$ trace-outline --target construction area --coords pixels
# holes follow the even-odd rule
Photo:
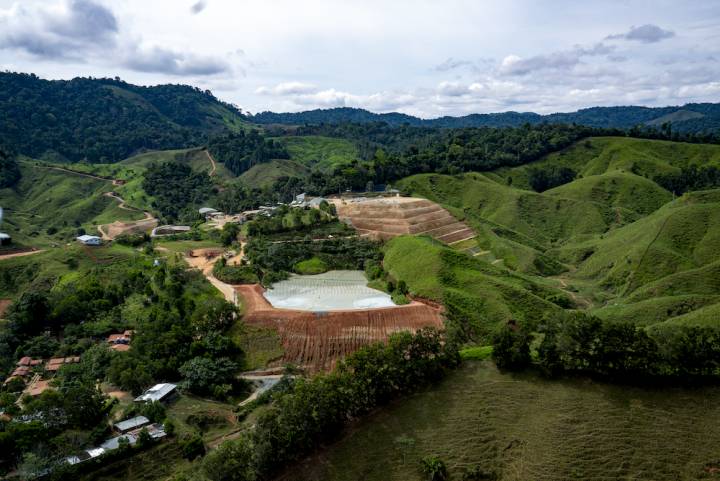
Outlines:
[[[242,302],[244,314],[243,321],[249,325],[272,328],[278,332],[284,353],[282,358],[274,362],[277,366],[293,364],[311,371],[331,370],[338,360],[366,345],[385,340],[393,333],[401,331],[415,331],[421,328],[430,326],[441,328],[443,324],[441,309],[418,301],[413,301],[407,305],[373,308],[318,311],[276,308],[267,300],[262,286],[256,284],[233,286]]]
[[[397,197],[359,197],[330,199],[336,207],[339,218],[351,224],[361,236],[366,236],[380,240],[385,240],[402,235],[412,234],[417,235],[421,234],[428,235],[446,244],[452,244],[474,238],[475,234],[466,224],[456,219],[446,210],[437,204],[425,199],[395,196]]]

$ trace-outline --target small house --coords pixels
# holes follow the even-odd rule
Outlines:
[[[114,424],[113,429],[120,434],[124,434],[134,430],[139,429],[146,426],[150,424],[150,420],[144,416],[137,416]]]
[[[177,387],[175,384],[165,383],[157,384],[146,391],[140,396],[135,399],[135,402],[168,402],[174,398],[177,394]]]
[[[0,232],[0,246],[10,245],[12,241],[11,236],[5,233]]]
[[[91,246],[98,246],[102,245],[102,239],[99,237],[85,234],[85,235],[78,236],[76,239],[81,243],[84,245]]]
[[[112,334],[108,336],[107,341],[113,351],[123,352],[130,350],[130,342],[132,338],[133,332],[132,330],[126,330],[122,333]]]
[[[48,360],[45,366],[45,371],[55,372],[59,370],[63,364],[67,364],[80,363],[80,356],[71,356],[73,357],[57,358],[52,358]]]

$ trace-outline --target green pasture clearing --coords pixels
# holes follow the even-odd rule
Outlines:
[[[554,166],[571,168],[584,178],[613,171],[630,172],[651,179],[658,174],[678,171],[681,167],[691,165],[713,165],[720,166],[720,146],[707,144],[692,144],[688,143],[620,137],[594,137],[576,143],[564,150],[550,154],[537,161],[517,167],[496,169],[491,175],[500,182],[505,183],[511,178],[513,186],[529,190],[528,173],[530,169]]]
[[[270,188],[280,177],[302,177],[308,174],[308,169],[304,166],[296,161],[285,159],[276,159],[268,162],[257,164],[241,174],[238,178],[243,184],[250,188]]]
[[[253,370],[265,368],[270,362],[281,358],[284,352],[284,350],[281,344],[278,332],[273,329],[246,325],[241,322],[238,322],[231,328],[230,335],[243,350],[245,354],[246,366],[246,370]]]
[[[290,155],[291,159],[309,168],[327,172],[348,164],[360,159],[357,147],[351,142],[345,139],[320,136],[291,136],[274,139],[284,145]]]
[[[4,208],[3,230],[11,235],[17,244],[33,246],[47,246],[57,243],[73,241],[78,234],[78,229],[82,228],[89,234],[97,234],[97,225],[112,222],[116,220],[137,220],[143,217],[143,213],[118,208],[118,201],[102,194],[114,190],[110,182],[73,174],[52,169],[30,160],[21,160],[19,163],[22,174],[20,181],[11,188],[0,189],[0,204]]]
[[[462,477],[473,468],[496,474],[501,481],[624,480],[685,481],[714,478],[705,471],[706,466],[717,466],[720,433],[709,420],[720,414],[720,407],[712,401],[720,392],[717,387],[689,389],[676,388],[652,389],[602,384],[584,379],[550,381],[531,374],[515,375],[500,373],[490,362],[468,362],[435,387],[385,408],[349,432],[345,438],[292,470],[283,480],[310,481],[356,481],[424,480],[419,468],[421,458],[432,455],[438,457],[447,464],[451,479],[486,479]]]
[[[320,274],[326,272],[328,268],[324,261],[317,257],[311,257],[313,258],[299,262],[294,266],[293,270],[297,273],[303,275],[311,275]]]

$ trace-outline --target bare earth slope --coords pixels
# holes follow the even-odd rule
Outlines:
[[[429,235],[443,243],[450,244],[473,238],[475,234],[466,224],[457,220],[446,210],[435,203],[425,199],[406,197],[392,197],[390,198],[363,198],[337,199],[333,200],[340,219],[349,221],[360,234],[377,239],[385,240],[402,235],[411,234],[422,234]]]

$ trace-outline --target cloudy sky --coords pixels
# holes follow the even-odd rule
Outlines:
[[[720,101],[720,0],[609,0],[605,1],[551,0],[127,0],[0,0],[0,70],[34,72],[43,78],[71,78],[76,76],[119,77],[136,84],[185,83],[212,90],[219,97],[253,113],[265,110],[294,111],[342,106],[361,107],[376,112],[399,111],[425,117],[514,110],[546,113],[599,105],[675,105],[689,102]]]

